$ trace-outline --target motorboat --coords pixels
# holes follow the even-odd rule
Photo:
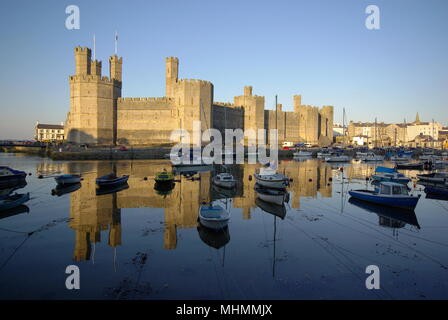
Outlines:
[[[76,184],[81,182],[81,175],[77,174],[64,174],[55,177],[55,180],[58,185],[65,185]]]
[[[325,161],[328,162],[349,162],[351,161],[351,157],[347,156],[348,155],[338,154],[332,154],[332,155],[325,158]]]
[[[441,196],[448,197],[448,185],[444,186],[432,185],[426,185],[424,191],[427,194],[439,195]]]
[[[27,175],[25,171],[16,170],[6,166],[0,166],[0,182],[13,181],[21,180],[25,179]]]
[[[349,191],[350,196],[357,199],[386,206],[395,207],[413,210],[416,206],[421,195],[413,196],[415,195],[410,195],[407,187],[399,183],[389,182],[381,182],[378,187],[375,188],[375,190],[353,190]]]
[[[214,205],[211,203],[208,205],[205,204],[200,206],[199,211],[199,219],[201,224],[206,227],[212,229],[218,230],[227,227],[230,217],[230,213],[220,205]]]
[[[417,177],[419,180],[420,181],[435,183],[444,183],[448,182],[448,172],[433,172],[435,173],[425,174],[418,174]]]
[[[381,167],[381,166],[376,168],[375,173],[371,177],[372,180],[376,182],[393,182],[403,184],[407,184],[412,180],[403,174],[402,173],[398,173],[396,168]]]
[[[262,187],[257,184],[255,185],[255,189],[257,196],[257,197],[266,202],[273,203],[278,205],[282,205],[286,202],[289,202],[289,193],[284,190],[278,189],[273,189]]]
[[[24,204],[26,202],[30,200],[29,192],[25,194],[15,194],[1,200],[0,201],[0,211],[7,210],[17,207]]]
[[[230,189],[235,187],[236,185],[236,181],[233,176],[229,173],[220,173],[213,177],[213,178],[212,182],[219,187],[228,188]]]
[[[110,174],[102,176],[96,179],[96,183],[100,188],[103,187],[111,187],[126,183],[129,177],[129,175],[124,175],[120,177],[117,177],[115,173],[110,173]]]
[[[317,158],[320,159],[324,159],[331,156],[332,155],[330,151],[326,150],[324,150],[317,153]]]
[[[257,183],[261,186],[269,188],[278,189],[284,189],[289,186],[289,178],[282,174],[278,173],[277,174],[275,169],[269,168],[261,168],[259,172],[254,174]]]

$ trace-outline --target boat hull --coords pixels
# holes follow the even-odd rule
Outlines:
[[[61,176],[55,177],[55,180],[57,184],[61,185],[65,185],[76,184],[81,182],[81,176],[77,175],[73,175],[71,176]]]
[[[279,180],[269,180],[261,178],[261,177],[256,174],[255,176],[257,184],[259,184],[259,185],[267,188],[280,189],[284,189],[288,187],[289,183],[289,181],[285,179]]]
[[[27,194],[23,194],[15,196],[10,200],[8,199],[0,201],[0,211],[8,210],[19,206],[23,204],[28,201],[29,201],[30,197],[28,192]]]
[[[352,191],[349,191],[350,196],[357,199],[381,205],[392,207],[408,209],[414,210],[416,206],[420,197],[420,196],[414,197],[416,196],[403,196],[397,197],[391,196],[379,195],[367,190],[356,190]]]
[[[213,183],[217,186],[222,188],[231,189],[235,187],[236,185],[236,181],[234,180],[228,181],[224,181],[214,178],[213,181]]]
[[[199,219],[201,224],[206,227],[212,229],[216,230],[223,229],[227,226],[230,219],[230,215],[228,211],[224,210],[222,207],[214,206],[211,210],[209,206],[201,206],[199,210]]]

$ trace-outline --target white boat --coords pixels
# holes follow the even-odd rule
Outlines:
[[[301,150],[297,152],[294,152],[293,155],[295,157],[312,157],[312,152],[310,152]]]
[[[409,162],[412,158],[408,156],[392,156],[390,159],[390,161],[397,162],[403,161],[405,162]]]
[[[437,169],[444,168],[448,167],[448,160],[436,160],[432,165],[434,169]]]
[[[215,176],[212,181],[213,181],[214,184],[220,187],[227,188],[234,188],[236,185],[236,181],[232,175],[228,173],[220,173]]]
[[[257,183],[261,186],[269,188],[280,189],[285,189],[288,185],[289,187],[289,178],[282,174],[278,173],[276,173],[276,170],[269,168],[261,168],[259,173],[254,174]]]
[[[325,161],[328,162],[350,162],[351,160],[350,156],[338,154],[334,154],[330,156],[325,158]]]
[[[317,158],[321,159],[325,159],[326,157],[330,157],[331,155],[332,154],[328,151],[322,151],[317,153]]]
[[[204,205],[200,206],[199,211],[199,217],[200,223],[204,226],[208,228],[215,229],[224,229],[227,225],[230,218],[230,213],[221,206],[209,204],[210,205]]]
[[[284,190],[274,189],[265,188],[258,185],[255,185],[255,190],[258,198],[266,202],[272,203],[280,206],[289,201],[289,193]]]
[[[356,152],[356,158],[361,160],[366,157],[369,153],[365,152]]]
[[[429,161],[433,161],[443,158],[440,156],[436,155],[432,153],[426,153],[422,155],[418,158],[421,160]]]
[[[367,162],[371,161],[375,161],[377,162],[382,161],[384,160],[384,156],[375,154],[376,153],[367,153],[366,155],[360,158],[360,160]]]

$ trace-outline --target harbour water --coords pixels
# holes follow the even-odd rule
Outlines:
[[[347,190],[371,187],[366,180],[374,171],[376,165],[356,162],[348,164],[329,164],[316,159],[301,161],[281,161],[277,170],[292,179],[285,213],[256,199],[254,174],[259,165],[235,165],[228,168],[238,181],[237,190],[231,192],[214,187],[211,182],[214,173],[222,171],[220,167],[200,173],[193,179],[179,175],[173,190],[154,190],[154,173],[171,167],[169,162],[164,160],[114,161],[59,161],[17,154],[0,154],[0,164],[31,173],[25,186],[14,192],[21,193],[30,192],[31,199],[25,207],[5,215],[0,212],[0,299],[448,299],[448,201],[427,198],[421,185],[412,185],[414,192],[422,195],[414,214],[394,209],[386,209],[350,200]],[[227,229],[213,233],[197,224],[198,210],[202,201],[214,201],[230,209],[231,219]],[[111,172],[130,175],[127,187],[114,193],[96,195],[95,178]],[[39,175],[46,176],[61,173],[81,173],[84,178],[79,189],[54,191],[56,184],[53,178],[38,179]],[[68,290],[65,285],[67,265],[77,265],[80,270],[80,290]],[[366,268],[376,264],[380,270],[380,290],[366,290]],[[414,178],[418,171],[406,171],[407,175]]]

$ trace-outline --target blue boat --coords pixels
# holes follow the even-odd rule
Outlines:
[[[397,172],[396,168],[381,167],[377,167],[374,174],[371,177],[373,181],[382,182],[392,182],[396,183],[405,184],[409,183],[412,180],[403,174]]]
[[[0,182],[13,181],[21,180],[25,179],[27,175],[26,172],[18,170],[13,169],[9,167],[4,166],[0,166]]]
[[[416,206],[421,195],[416,196],[410,195],[407,186],[403,185],[399,183],[387,182],[381,182],[379,186],[373,190],[355,190],[349,191],[350,196],[357,199],[386,206],[395,207],[413,210]]]
[[[77,174],[63,174],[65,175],[60,175],[56,177],[55,176],[55,181],[56,181],[58,185],[67,185],[76,184],[80,183],[81,179],[81,175]]]
[[[124,175],[120,177],[118,177],[113,173],[100,177],[96,179],[96,184],[100,187],[113,187],[122,184],[126,183],[129,177],[129,175]]]
[[[424,191],[427,194],[432,194],[437,195],[444,196],[448,197],[448,185],[447,187],[439,186],[432,186],[426,185]]]
[[[212,229],[224,229],[227,225],[230,218],[230,213],[225,209],[218,205],[214,205],[211,204],[207,205],[202,205],[199,210],[199,219],[201,224],[206,227]]]
[[[5,199],[1,200],[0,201],[0,211],[7,210],[17,207],[23,204],[29,200],[30,198],[29,193],[25,193],[27,194],[16,194],[12,195]]]

